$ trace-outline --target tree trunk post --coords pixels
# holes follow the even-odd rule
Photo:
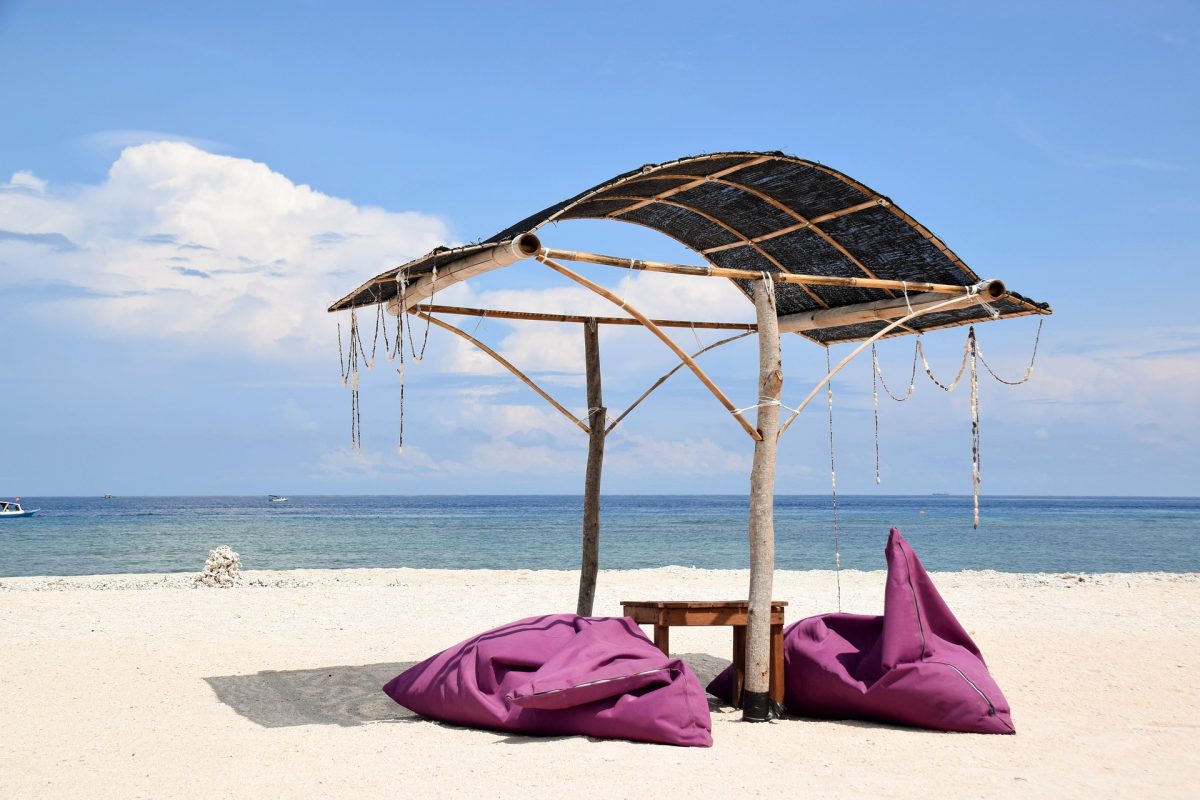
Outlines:
[[[585,351],[586,385],[589,430],[589,444],[584,486],[582,559],[577,608],[577,615],[592,616],[598,571],[600,528],[600,491],[605,438],[606,410],[603,405],[598,332],[598,324],[594,318],[589,318],[583,326]]]
[[[773,283],[767,280],[754,281],[754,297],[758,327],[759,353],[759,394],[757,414],[757,428],[763,439],[755,443],[750,485],[748,534],[750,554],[749,615],[746,640],[745,689],[743,695],[743,721],[768,721],[776,716],[769,694],[769,677],[774,558],[773,506],[779,419],[779,408],[783,379],[778,323],[774,300]]]

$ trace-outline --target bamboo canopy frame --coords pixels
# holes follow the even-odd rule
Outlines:
[[[533,215],[475,245],[438,249],[374,277],[329,307],[330,312],[383,304],[390,314],[415,316],[465,339],[498,362],[589,437],[584,497],[583,541],[577,614],[591,615],[599,560],[601,475],[605,439],[636,407],[680,370],[687,369],[754,442],[749,527],[751,562],[744,719],[758,722],[774,716],[768,699],[767,662],[774,542],[772,511],[777,440],[826,383],[858,354],[879,339],[1018,316],[1051,314],[1051,308],[1009,290],[1002,280],[982,280],[926,228],[885,197],[832,168],[777,152],[735,152],[701,155],[634,169]],[[448,315],[580,325],[583,333],[587,384],[587,413],[578,417],[514,364],[467,332],[443,320]],[[563,265],[563,261],[695,278],[729,279],[755,306],[756,323],[652,319],[618,294]],[[469,308],[434,303],[437,290],[530,259],[613,303],[625,316],[601,316]],[[602,325],[636,325],[647,329],[679,362],[610,422],[602,398],[598,329]],[[549,223],[569,219],[608,219],[650,227],[682,243],[706,261],[702,266],[668,263],[544,247],[536,231]],[[790,332],[826,347],[843,341],[860,343],[812,389],[786,421],[778,420],[783,381],[779,336]],[[758,419],[752,423],[696,361],[702,354],[754,333],[760,338]],[[682,327],[737,332],[689,354],[666,331]]]

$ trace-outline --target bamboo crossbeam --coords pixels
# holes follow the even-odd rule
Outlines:
[[[594,319],[597,324],[638,326],[642,324],[635,319],[611,317],[591,317],[583,315],[554,314],[533,312],[505,311],[430,304],[415,307],[422,312],[517,320],[574,323],[585,323]],[[734,330],[752,332],[757,329],[755,323],[735,323],[676,320],[651,320],[660,327],[723,330]]]
[[[495,351],[471,335],[464,331],[417,309],[412,309],[408,313],[412,314],[463,338],[494,359],[534,391],[578,427],[586,433],[590,433],[589,426],[576,417],[520,370]]]
[[[826,384],[853,359],[874,342],[913,319],[937,311],[948,310],[962,306],[967,298],[949,298],[921,309],[915,309],[910,313],[890,323],[860,344],[846,356],[820,381],[814,386],[779,429],[777,435],[781,437],[800,414]]]
[[[544,257],[645,271],[746,280],[761,280],[764,276],[779,283],[803,284],[906,291],[931,292],[950,295],[967,295],[971,290],[971,286],[922,282],[910,282],[873,278],[813,275],[785,272],[761,272],[713,266],[696,266],[618,257],[579,251],[570,251],[543,247],[539,254]]]
[[[606,436],[627,416],[651,394],[662,385],[685,365],[682,361],[663,375],[618,416],[614,421],[609,424],[605,431]],[[743,338],[750,335],[754,331],[748,331],[722,339],[692,353],[693,360],[706,352],[723,345]]]
[[[1007,292],[1002,281],[994,280],[985,283],[982,291],[977,294],[960,296],[958,302],[949,306],[945,305],[946,296],[932,292],[913,295],[907,298],[897,298],[850,305],[831,309],[822,309],[786,315],[779,318],[779,328],[781,332],[796,332],[834,328],[866,322],[889,320],[916,311],[923,312],[935,304],[942,310],[950,310],[1000,299]]]
[[[761,436],[753,425],[740,413],[732,402],[693,359],[685,351],[648,317],[630,305],[618,295],[563,266],[554,261],[543,252],[537,256],[537,260],[559,273],[601,296],[618,306],[636,319],[667,346],[696,376],[731,414],[751,437],[757,441],[761,440]]]
[[[454,284],[534,256],[542,245],[534,233],[524,233],[509,241],[451,261],[440,269],[423,274],[406,286],[402,296],[398,293],[387,305],[387,311],[397,315],[403,311],[408,311],[421,302],[433,296],[436,291],[443,290]],[[403,275],[391,275],[387,280],[405,279]]]

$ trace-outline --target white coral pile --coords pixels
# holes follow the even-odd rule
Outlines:
[[[195,584],[199,586],[222,588],[233,587],[238,582],[241,566],[240,556],[227,545],[222,545],[210,552],[207,559],[202,573],[195,578]]]

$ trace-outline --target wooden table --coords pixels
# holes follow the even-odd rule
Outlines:
[[[733,630],[733,704],[740,707],[745,675],[746,633],[749,618],[747,601],[622,601],[623,613],[639,624],[654,625],[654,644],[669,656],[669,627],[674,626],[731,626]],[[770,697],[782,705],[784,693],[783,670],[783,649],[784,601],[772,601],[771,606]]]

